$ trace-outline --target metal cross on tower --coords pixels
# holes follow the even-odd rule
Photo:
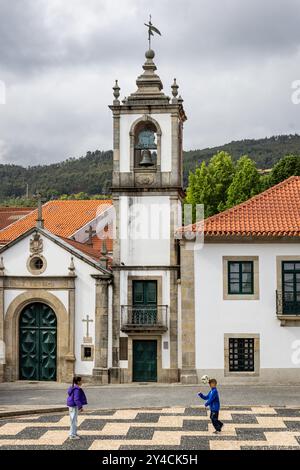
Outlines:
[[[161,32],[152,24],[152,19],[151,14],[149,18],[149,23],[144,25],[148,28],[148,35],[149,47],[149,51],[151,48],[151,36],[154,36],[154,32],[161,36]]]

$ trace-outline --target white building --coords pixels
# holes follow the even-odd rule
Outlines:
[[[182,242],[182,296],[183,336],[194,330],[194,343],[183,343],[183,367],[190,371],[189,381],[197,381],[203,373],[213,376],[223,383],[240,382],[253,383],[299,383],[300,377],[300,248],[299,244],[300,226],[299,221],[300,177],[292,177],[278,185],[233,208],[209,218],[204,222],[204,244],[186,240]],[[185,232],[203,232],[203,223],[185,228]],[[193,291],[184,292],[187,283],[191,283],[193,278]]]
[[[197,234],[203,223],[177,230],[182,224],[183,183],[182,140],[186,117],[176,81],[172,85],[172,99],[165,95],[154,62],[154,51],[147,50],[143,73],[137,80],[137,91],[119,102],[120,89],[117,83],[114,88],[113,117],[113,170],[112,201],[51,201],[0,231],[0,380],[47,380],[70,381],[75,372],[96,383],[167,382],[197,383],[202,374],[214,376],[221,382],[298,382],[300,353],[300,279],[299,220],[300,178],[292,178],[238,206],[208,219],[204,222],[204,244],[188,236]]]

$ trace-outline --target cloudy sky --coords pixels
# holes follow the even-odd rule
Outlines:
[[[0,98],[4,83],[6,90],[6,104],[0,104],[0,163],[15,163],[25,165],[55,162],[70,157],[83,155],[88,150],[112,148],[112,126],[110,110],[106,106],[112,102],[112,88],[115,78],[119,79],[122,98],[135,90],[135,81],[141,70],[147,45],[147,33],[144,24],[151,12],[153,22],[162,32],[163,36],[154,38],[155,60],[167,94],[171,94],[170,85],[176,76],[188,118],[185,128],[185,149],[213,146],[244,138],[258,138],[275,134],[300,132],[300,106],[292,103],[292,83],[300,78],[300,0],[38,0],[0,0]]]

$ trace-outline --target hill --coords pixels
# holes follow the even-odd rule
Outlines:
[[[38,189],[47,199],[65,194],[71,195],[82,192],[90,195],[101,194],[109,194],[111,182],[112,164],[112,151],[101,151],[97,150],[93,152],[87,152],[86,156],[79,158],[70,158],[62,162],[48,165],[42,165],[25,168],[17,165],[0,165],[0,202],[13,198],[25,196],[28,184],[29,194],[34,194]],[[207,161],[220,150],[224,150],[231,154],[234,160],[246,154],[256,162],[258,168],[263,169],[270,168],[286,154],[300,154],[300,135],[284,135],[261,139],[247,139],[239,141],[234,141],[218,147],[186,151],[184,153],[184,183],[187,184],[189,171],[194,170],[197,165],[203,161]]]

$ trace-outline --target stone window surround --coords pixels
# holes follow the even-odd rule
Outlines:
[[[162,276],[130,276],[129,274],[128,279],[128,283],[127,285],[128,289],[127,294],[128,304],[130,307],[133,303],[133,281],[157,281],[157,305],[162,305]]]
[[[89,362],[93,362],[94,360],[94,346],[91,344],[82,344],[81,347],[81,361]],[[86,347],[91,349],[91,356],[89,357],[85,357],[84,351]]]
[[[276,256],[276,272],[277,280],[276,285],[277,291],[281,292],[282,290],[282,262],[285,261],[296,261],[300,262],[300,256],[298,255],[279,255],[281,256]]]
[[[161,167],[161,140],[162,132],[159,123],[153,118],[150,115],[146,114],[136,120],[135,120],[131,126],[129,134],[130,140],[130,172],[134,171],[134,159],[135,137],[135,129],[137,125],[143,122],[150,122],[156,127],[157,131],[157,164],[154,170],[159,172]],[[140,169],[135,169],[138,171],[142,170]]]
[[[300,256],[298,255],[279,255],[281,256],[276,256],[276,286],[277,292],[282,292],[283,288],[282,279],[282,262],[285,261],[300,261]],[[291,327],[299,327],[299,317],[298,317],[294,315],[284,315],[284,313],[280,315],[280,322],[281,326],[283,326],[287,325]]]
[[[47,267],[47,262],[44,256],[40,254],[34,254],[28,258],[26,266],[27,266],[27,269],[31,274],[36,276],[41,274],[44,273]],[[40,269],[36,269],[32,267],[32,261],[35,259],[39,259],[42,261],[43,265]]]
[[[259,300],[259,256],[223,256],[223,300]],[[228,261],[253,261],[253,270],[254,294],[228,294]]]
[[[224,377],[251,377],[260,375],[260,334],[252,333],[224,333]],[[240,372],[236,371],[229,371],[229,338],[254,339],[254,371],[250,371],[248,372],[244,371]]]

